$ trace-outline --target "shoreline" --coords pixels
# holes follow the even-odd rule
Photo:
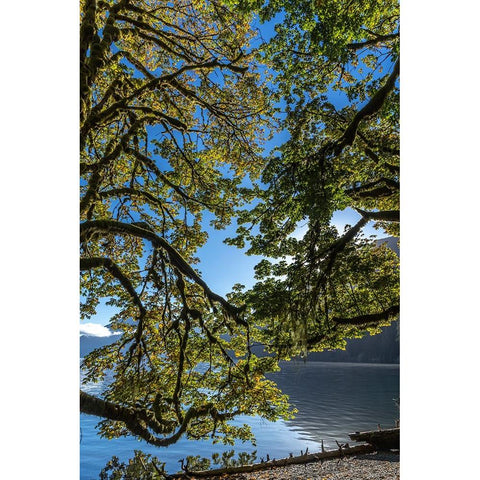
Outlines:
[[[237,480],[384,480],[399,480],[399,451],[378,451],[370,445],[360,445],[358,446],[300,456],[241,467],[226,469],[225,468],[199,472],[186,472],[167,476],[167,479],[212,480],[228,479]]]
[[[285,467],[279,467],[266,471],[256,472],[248,474],[240,474],[223,477],[224,479],[239,480],[400,480],[400,473],[399,452],[375,452],[373,453],[347,456],[335,459],[331,459],[322,461],[316,461],[305,464],[290,465]],[[222,477],[211,477],[211,480],[222,478]]]

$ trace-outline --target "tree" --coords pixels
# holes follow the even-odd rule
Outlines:
[[[168,446],[183,436],[229,441],[252,438],[247,426],[235,427],[227,422],[240,414],[260,415],[272,420],[291,415],[285,396],[263,374],[278,368],[277,361],[295,354],[343,346],[346,338],[376,332],[398,315],[398,260],[393,253],[360,236],[363,227],[372,220],[393,235],[398,235],[399,206],[398,87],[398,4],[379,0],[269,1],[189,1],[119,0],[104,2],[84,0],[81,5],[80,53],[81,91],[81,226],[82,316],[89,318],[103,297],[118,310],[110,326],[123,334],[116,343],[94,351],[84,359],[86,381],[103,379],[109,370],[114,377],[100,398],[81,392],[81,411],[102,417],[101,433],[108,437],[131,434],[159,446]],[[226,299],[212,291],[195,269],[195,250],[207,240],[203,222],[206,212],[213,218],[211,227],[222,228],[238,215],[239,235],[229,243],[242,246],[249,242],[249,252],[265,255],[255,271],[260,281],[249,291],[236,290]],[[274,115],[273,102],[283,99],[287,110],[283,123],[291,138],[264,162],[260,139],[268,137]],[[256,56],[250,47],[252,10],[266,20],[277,17],[276,36]],[[330,223],[334,211],[348,207],[356,208],[362,219],[341,235]],[[250,349],[258,341],[277,356],[257,358]],[[302,223],[308,228],[301,240],[292,235]],[[258,63],[266,63],[276,74],[272,81]],[[247,185],[261,174],[266,188]],[[343,97],[342,106],[336,105],[331,92]],[[236,205],[249,205],[239,213]]]
[[[270,110],[261,76],[248,48],[252,34],[249,14],[235,14],[220,1],[215,1],[85,0],[81,2],[80,53],[80,107],[81,182],[80,217],[82,318],[90,318],[102,297],[119,311],[111,320],[110,327],[123,334],[117,342],[96,350],[84,358],[85,381],[100,381],[110,371],[113,377],[100,398],[80,391],[81,412],[101,416],[100,433],[108,438],[131,434],[159,447],[175,443],[183,434],[195,439],[209,437],[231,443],[234,437],[251,438],[248,426],[233,426],[227,421],[241,414],[261,415],[270,419],[291,415],[285,398],[263,372],[277,368],[273,359],[255,357],[250,351],[250,329],[241,307],[213,292],[195,269],[195,250],[207,240],[202,221],[206,211],[212,218],[213,228],[221,228],[230,221],[236,205],[251,199],[241,182],[248,176],[255,180],[262,167],[260,138],[266,137]]]
[[[381,326],[388,325],[399,314],[399,275],[398,258],[383,246],[361,236],[362,229],[371,221],[391,235],[399,235],[399,3],[385,0],[334,0],[285,2],[272,0],[242,2],[243,9],[257,8],[264,20],[279,19],[275,28],[276,34],[263,50],[263,57],[277,74],[275,98],[284,102],[286,112],[282,125],[290,134],[289,140],[270,157],[261,178],[268,188],[257,192],[261,200],[255,207],[242,213],[237,237],[229,242],[242,247],[249,241],[249,253],[267,255],[274,259],[261,261],[256,270],[259,281],[253,289],[237,297],[248,306],[247,316],[258,325],[263,325],[263,342],[281,357],[344,347],[346,338],[379,332]],[[330,224],[333,213],[348,207],[355,209],[361,216],[357,224],[340,233]],[[303,237],[298,239],[293,235],[299,226],[307,227]]]

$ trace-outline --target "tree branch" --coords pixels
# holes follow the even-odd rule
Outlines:
[[[125,276],[121,270],[110,258],[104,257],[92,257],[88,258],[80,258],[80,267],[81,271],[102,267],[107,269],[121,284],[128,293],[129,293],[140,312],[138,318],[138,323],[135,335],[135,337],[125,340],[124,344],[134,339],[134,343],[130,347],[130,353],[129,364],[135,349],[140,343],[142,338],[144,327],[144,319],[146,314],[146,310],[130,280]]]
[[[94,415],[108,420],[124,422],[128,429],[135,435],[143,439],[148,443],[157,446],[167,446],[177,442],[180,437],[185,433],[192,419],[204,416],[211,415],[213,404],[207,404],[200,407],[190,407],[186,413],[182,422],[176,432],[172,436],[161,438],[157,437],[148,430],[150,428],[157,433],[161,433],[166,429],[160,426],[154,419],[154,413],[143,409],[138,409],[127,407],[100,399],[84,392],[80,390],[80,411],[85,414]]]
[[[343,250],[349,242],[353,240],[358,233],[368,222],[368,218],[362,215],[362,218],[341,237],[334,242],[327,250],[320,254],[320,256],[327,254],[335,256]]]
[[[131,103],[139,99],[144,93],[158,89],[162,85],[166,84],[176,89],[185,96],[195,99],[198,103],[207,108],[214,113],[209,104],[198,97],[193,90],[190,90],[178,83],[175,79],[183,73],[192,70],[207,70],[215,68],[226,68],[238,73],[244,73],[248,67],[240,67],[233,64],[235,60],[229,64],[221,63],[217,58],[209,61],[197,63],[188,63],[172,73],[165,74],[155,78],[150,78],[139,87],[123,98],[112,104],[104,110],[100,110],[104,103],[99,103],[92,108],[88,116],[82,124],[81,133],[81,138],[84,138],[89,130],[100,123],[115,116],[121,110],[129,107]],[[154,113],[160,115],[174,127],[182,130],[186,130],[185,124],[174,118],[159,112]]]
[[[398,210],[385,211],[369,212],[362,210],[358,208],[354,207],[357,212],[361,214],[363,218],[370,220],[384,221],[389,222],[400,223],[400,211]]]
[[[236,323],[248,327],[247,323],[238,316],[243,308],[236,307],[227,302],[223,297],[211,291],[207,284],[203,280],[183,258],[180,253],[163,238],[157,235],[143,224],[142,225],[125,223],[112,220],[95,220],[93,221],[85,221],[80,226],[80,238],[81,242],[87,242],[94,234],[112,234],[129,235],[145,239],[152,243],[154,247],[159,248],[167,252],[171,264],[179,270],[184,275],[189,278],[202,287],[206,295],[210,301],[219,303],[228,314],[232,316]]]
[[[164,174],[156,165],[154,161],[151,158],[132,148],[129,147],[125,149],[125,153],[129,153],[136,157],[144,166],[146,168],[152,171],[163,183],[171,188],[180,196],[185,200],[194,202],[208,208],[216,207],[214,205],[210,205],[195,198],[190,196],[179,186],[170,181]]]
[[[165,207],[163,203],[160,198],[144,190],[139,190],[134,188],[124,187],[119,188],[115,188],[99,192],[98,195],[101,198],[116,197],[120,197],[126,195],[132,197],[138,197],[143,198],[152,204],[157,205],[163,210]]]
[[[393,40],[399,37],[399,32],[385,35],[377,35],[376,38],[371,39],[361,42],[356,42],[347,44],[347,48],[351,50],[356,50],[364,48],[364,47],[373,46]]]
[[[142,317],[145,315],[146,311],[135,289],[130,281],[123,273],[119,267],[108,257],[92,257],[88,258],[80,258],[80,270],[82,271],[102,267],[108,270],[121,284],[127,292],[128,292],[139,309]]]
[[[345,190],[345,194],[356,197],[363,198],[378,198],[391,195],[396,192],[398,192],[400,188],[400,184],[393,180],[386,178],[382,178],[376,181],[363,184],[358,187],[352,187]]]
[[[336,146],[335,148],[337,155],[347,146],[352,145],[360,122],[367,117],[376,113],[380,110],[389,94],[393,89],[400,70],[400,60],[398,59],[395,64],[392,72],[387,79],[385,83],[371,98],[367,104],[358,111],[340,139],[336,142]]]
[[[357,325],[364,325],[369,324],[378,323],[382,321],[387,320],[393,316],[397,315],[400,311],[400,305],[394,305],[381,312],[373,314],[368,314],[347,318],[337,317],[333,317],[332,320],[338,324]]]

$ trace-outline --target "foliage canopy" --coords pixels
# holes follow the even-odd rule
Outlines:
[[[231,425],[227,421],[241,414],[258,414],[271,419],[289,415],[286,399],[262,373],[276,368],[273,359],[254,357],[248,344],[250,328],[241,309],[212,291],[195,270],[195,251],[208,237],[202,226],[203,213],[210,212],[214,229],[228,224],[236,206],[250,198],[240,184],[247,175],[256,178],[262,167],[259,138],[265,137],[270,108],[262,86],[262,79],[248,46],[252,35],[248,14],[235,14],[220,2],[193,2],[180,0],[168,3],[143,0],[100,2],[85,0],[81,5],[80,53],[81,91],[81,256],[82,316],[89,319],[103,297],[118,310],[109,327],[123,334],[117,342],[94,352],[84,359],[85,381],[99,381],[110,371],[113,377],[101,399],[81,391],[81,411],[103,417],[100,433],[108,437],[133,434],[157,446],[167,446],[185,434],[190,438],[211,437],[229,442],[234,438],[250,439],[249,427]]]
[[[398,259],[392,251],[360,236],[363,228],[372,220],[390,235],[399,236],[399,10],[396,2],[373,0],[358,1],[328,0],[316,2],[305,1],[256,3],[263,19],[280,18],[275,27],[276,35],[263,48],[262,57],[276,73],[275,99],[282,100],[285,112],[282,124],[291,137],[270,157],[261,177],[267,188],[256,192],[261,199],[254,208],[241,212],[239,234],[230,243],[242,246],[249,242],[249,253],[267,255],[277,260],[263,260],[257,267],[258,284],[237,299],[246,303],[250,321],[263,326],[264,343],[282,357],[330,348],[343,348],[346,338],[360,336],[366,332],[378,333],[380,326],[389,324],[399,313],[399,282]],[[349,207],[355,209],[360,217],[356,224],[340,234],[331,223],[334,212]]]

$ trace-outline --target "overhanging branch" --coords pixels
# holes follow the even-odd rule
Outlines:
[[[158,433],[166,429],[154,420],[154,413],[143,409],[138,409],[127,407],[104,400],[81,391],[80,392],[80,411],[85,414],[94,415],[108,420],[124,422],[128,429],[135,435],[143,439],[148,443],[157,446],[167,446],[177,442],[180,437],[185,433],[191,421],[195,418],[215,414],[212,410],[214,405],[208,404],[198,407],[190,407],[186,413],[182,422],[175,433],[167,437],[160,438],[152,434],[149,430],[149,428]]]
[[[364,119],[378,112],[382,107],[387,97],[394,88],[396,81],[400,71],[400,60],[398,59],[395,64],[392,72],[387,79],[385,83],[371,98],[366,105],[357,112],[342,136],[336,143],[337,154],[341,152],[345,147],[353,144],[359,124]]]
[[[363,325],[379,323],[379,322],[387,320],[392,317],[399,314],[400,310],[400,305],[394,305],[383,311],[378,313],[361,315],[353,317],[333,317],[333,321],[339,324],[354,325]]]
[[[142,338],[144,327],[144,319],[146,314],[146,310],[142,302],[130,280],[124,274],[121,270],[110,258],[104,257],[92,257],[88,258],[80,258],[80,270],[89,270],[95,268],[104,268],[108,270],[110,274],[116,278],[121,284],[125,290],[129,293],[140,312],[138,318],[138,323],[134,339],[135,343],[130,348],[130,355],[129,364],[134,351],[134,350],[140,343]]]
[[[176,268],[185,276],[189,278],[202,287],[206,295],[210,301],[219,303],[228,314],[234,318],[235,322],[245,327],[249,326],[239,315],[242,309],[232,305],[219,295],[211,291],[206,283],[183,258],[180,253],[163,238],[159,236],[154,232],[143,225],[125,223],[112,220],[95,220],[83,222],[80,226],[80,240],[83,242],[88,241],[92,235],[99,234],[109,234],[128,235],[144,239],[148,241],[156,248],[164,250],[168,255],[171,264]]]
[[[127,292],[128,292],[139,309],[142,317],[145,315],[146,311],[135,289],[129,279],[125,276],[121,270],[110,258],[104,257],[92,257],[88,258],[80,258],[80,270],[83,271],[102,267],[108,270],[121,284]]]
[[[383,221],[395,223],[400,223],[400,210],[380,211],[376,211],[370,212],[359,209],[354,207],[357,212],[361,214],[363,218],[370,220]]]
[[[358,50],[367,47],[371,46],[375,46],[397,39],[399,36],[399,32],[385,35],[378,35],[374,38],[370,39],[360,42],[356,42],[347,44],[347,48],[351,50]]]
[[[345,194],[353,197],[366,198],[378,198],[392,195],[394,193],[398,192],[400,188],[399,182],[386,178],[381,178],[378,180],[373,182],[365,183],[359,186],[358,187],[354,186],[345,190]]]

